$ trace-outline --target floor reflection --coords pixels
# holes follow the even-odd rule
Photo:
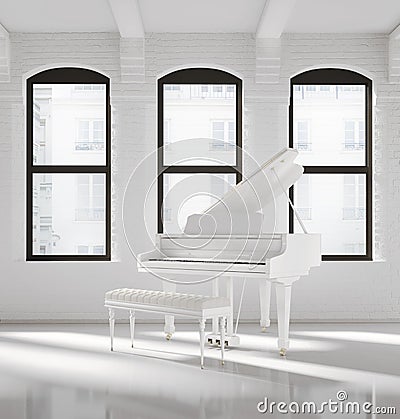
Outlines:
[[[242,343],[240,348],[226,351],[227,364],[222,367],[219,362],[219,348],[206,349],[206,370],[200,370],[198,355],[198,336],[191,325],[179,325],[179,330],[171,342],[164,341],[159,325],[139,325],[137,329],[136,347],[132,353],[129,344],[127,325],[119,325],[116,331],[119,336],[115,343],[116,352],[110,354],[107,325],[1,325],[0,330],[0,419],[62,419],[201,418],[314,417],[339,417],[335,413],[313,414],[260,414],[256,406],[267,397],[269,401],[292,403],[313,402],[318,405],[330,399],[337,400],[338,391],[345,391],[350,401],[373,402],[378,406],[395,406],[400,413],[400,382],[399,365],[393,363],[394,337],[387,343],[365,342],[366,326],[324,326],[331,334],[316,334],[316,326],[294,324],[293,331],[294,344],[287,359],[280,359],[276,352],[274,334],[261,334],[254,325],[245,325],[241,327]],[[357,329],[364,341],[336,338],[340,328],[345,333]],[[393,325],[391,330],[377,326],[375,332],[398,336],[397,326]],[[357,354],[350,353],[354,344],[364,346]],[[357,418],[381,417],[360,413]]]

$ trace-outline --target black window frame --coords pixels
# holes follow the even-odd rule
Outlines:
[[[45,70],[34,75],[27,79],[26,85],[27,91],[26,101],[27,141],[26,166],[26,261],[111,261],[111,117],[110,94],[110,79],[104,75],[89,69],[70,67],[62,67]],[[105,165],[33,165],[33,88],[34,84],[102,84],[106,86],[106,104],[105,151],[106,161]],[[38,173],[74,174],[105,174],[105,255],[81,255],[77,254],[69,255],[33,255],[33,175]]]
[[[236,184],[242,180],[242,80],[232,74],[222,70],[209,68],[189,68],[172,72],[158,79],[157,96],[158,125],[157,132],[157,145],[158,149],[157,156],[157,227],[158,233],[163,233],[163,204],[164,186],[163,175],[174,173],[201,173],[236,174]],[[177,166],[164,164],[164,153],[163,149],[164,143],[164,84],[190,84],[207,85],[211,84],[218,85],[232,84],[236,85],[236,116],[235,120],[236,126],[236,158],[235,165],[203,166]]]
[[[291,78],[290,83],[289,126],[289,147],[293,147],[294,139],[293,126],[293,107],[294,85],[361,85],[365,86],[365,164],[362,166],[304,166],[304,174],[364,174],[366,177],[366,201],[365,234],[366,240],[365,247],[366,251],[364,255],[338,254],[322,255],[322,261],[373,261],[373,238],[372,234],[373,230],[372,222],[373,216],[373,197],[372,188],[373,182],[372,135],[372,96],[373,92],[372,87],[372,80],[365,76],[352,70],[333,68],[326,68],[306,71]],[[293,211],[289,206],[289,232],[294,233],[294,215]],[[289,195],[294,205],[294,185],[289,189]]]

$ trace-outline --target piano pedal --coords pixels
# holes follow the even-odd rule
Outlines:
[[[240,344],[240,340],[239,336],[235,335],[227,335],[229,336],[225,336],[225,348],[239,346]],[[220,342],[221,338],[219,334],[212,333],[206,336],[206,338],[209,345],[215,345],[219,347],[220,347],[221,343]]]
[[[224,348],[228,348],[229,344],[229,341],[225,340],[224,344]],[[216,342],[217,346],[220,347],[221,347],[221,343],[220,339],[217,339]]]

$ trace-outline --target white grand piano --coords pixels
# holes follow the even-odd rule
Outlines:
[[[138,258],[138,271],[154,273],[163,280],[164,291],[176,291],[177,278],[183,278],[184,283],[212,281],[213,295],[225,295],[231,300],[231,314],[227,320],[227,344],[235,346],[240,342],[233,325],[233,281],[240,278],[258,281],[260,300],[260,324],[264,331],[270,324],[269,316],[271,284],[275,283],[278,324],[278,346],[281,355],[285,355],[289,345],[289,327],[292,284],[302,276],[307,275],[311,267],[321,265],[320,234],[308,234],[301,220],[297,217],[305,233],[295,234],[262,231],[264,217],[271,216],[271,212],[262,213],[264,208],[275,209],[276,198],[285,194],[288,200],[287,189],[299,179],[303,172],[303,167],[294,163],[298,151],[291,149],[284,149],[263,165],[251,175],[233,187],[218,201],[202,213],[189,216],[183,234],[171,235],[157,234],[154,250],[140,254]],[[173,317],[166,316],[165,332],[168,340],[175,330]],[[213,322],[213,333],[207,336],[211,344],[219,340],[217,322]]]

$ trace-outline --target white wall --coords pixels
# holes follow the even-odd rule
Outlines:
[[[317,66],[341,66],[358,70],[372,77],[377,98],[374,114],[375,214],[374,218],[376,262],[325,262],[294,286],[292,317],[298,319],[400,319],[400,245],[400,86],[387,83],[387,37],[382,35],[285,35],[282,40],[281,72],[279,84],[256,84],[256,46],[254,36],[247,34],[149,34],[145,40],[145,83],[121,83],[119,55],[121,42],[116,34],[11,34],[11,83],[0,83],[0,214],[1,230],[0,319],[94,319],[107,317],[102,305],[104,292],[114,287],[130,286],[152,288],[160,287],[158,281],[144,274],[139,275],[124,240],[121,223],[121,201],[124,187],[132,170],[141,159],[154,150],[156,143],[156,77],[181,66],[204,65],[223,67],[244,79],[244,143],[247,150],[261,162],[287,144],[289,78],[299,72]],[[97,69],[110,76],[112,85],[114,186],[113,191],[113,263],[28,263],[24,262],[25,242],[25,110],[23,100],[23,76],[37,68],[55,64],[75,64]],[[257,296],[255,284],[248,284],[242,314],[249,319],[257,318]],[[198,292],[206,292],[203,286]]]

